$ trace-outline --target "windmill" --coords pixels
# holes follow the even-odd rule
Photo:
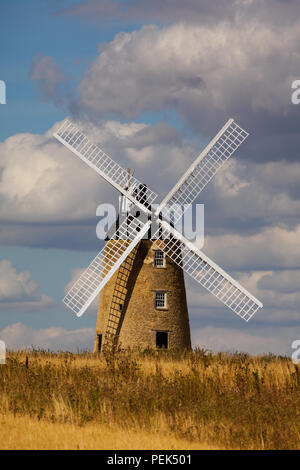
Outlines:
[[[185,272],[239,316],[247,322],[263,304],[173,227],[182,217],[187,208],[213,178],[216,173],[249,135],[231,118],[226,123],[200,154],[158,206],[153,216],[150,208],[157,196],[154,192],[109,157],[70,121],[67,118],[53,136],[57,139],[94,170],[121,193],[121,197],[131,208],[103,248],[97,255],[64,297],[63,301],[78,317],[82,315],[105,286],[116,285],[119,276],[122,289],[117,289],[123,293],[117,314],[115,308],[102,319],[105,323],[104,344],[108,348],[113,347],[120,332],[120,323],[122,316],[122,311],[129,286],[130,274],[138,257],[138,253],[151,226],[155,228],[148,243],[154,243],[157,251],[168,259],[169,266],[173,267],[177,273]],[[190,342],[188,320],[183,301],[183,310],[175,329],[180,331],[180,323],[185,331],[185,340],[180,344],[188,347]],[[134,318],[129,327],[134,331],[141,322]],[[163,337],[158,335],[160,343],[168,347]],[[144,215],[144,221],[137,217],[137,210]],[[156,330],[156,335],[167,331]],[[143,300],[141,296],[141,310],[143,307]],[[147,323],[145,315],[142,320]],[[173,224],[168,223],[172,218]],[[181,296],[186,294],[183,290]]]

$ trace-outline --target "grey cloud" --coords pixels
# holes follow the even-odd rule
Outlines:
[[[53,100],[56,105],[68,107],[71,106],[72,99],[70,93],[70,88],[65,86],[63,88],[61,84],[65,84],[67,78],[53,58],[53,57],[39,53],[32,60],[30,71],[30,78],[37,82],[43,98],[47,100]]]
[[[118,5],[116,2],[109,0],[99,0],[101,1],[88,0],[56,11],[56,15],[65,15],[78,16],[83,17],[91,15],[92,18],[96,18],[102,20],[115,17],[118,12]]]
[[[184,2],[180,0],[129,0],[125,2],[114,0],[109,2],[106,0],[86,0],[79,3],[60,10],[56,13],[83,18],[87,20],[97,21],[103,23],[109,21],[120,21],[130,23],[142,22],[167,23],[181,21],[186,21],[192,23],[213,23],[226,20],[234,23],[238,18],[243,17],[250,19],[254,17],[259,17],[262,21],[271,22],[277,25],[283,22],[293,22],[298,12],[299,4],[299,0],[275,0],[271,3],[266,0],[256,0],[252,1],[244,0],[206,0],[185,0]]]
[[[43,57],[37,61],[36,75],[47,96],[52,96],[56,104],[67,106],[72,115],[95,122],[108,117],[134,119],[144,111],[157,112],[168,109],[174,110],[187,124],[189,129],[205,137],[211,136],[229,117],[233,117],[252,134],[241,157],[248,160],[263,161],[298,160],[299,138],[298,125],[300,114],[300,106],[291,105],[291,82],[298,77],[300,63],[298,50],[299,36],[299,1],[250,1],[242,0],[197,2],[193,0],[183,2],[170,0],[161,2],[151,0],[120,3],[85,1],[64,10],[65,14],[89,15],[95,19],[98,13],[102,18],[135,17],[137,12],[145,19],[154,14],[162,18],[166,14],[170,16],[167,27],[149,25],[130,33],[120,33],[109,43],[101,47],[99,56],[86,71],[77,91],[78,95],[57,90],[56,82],[59,72],[53,59]]]
[[[21,246],[25,246],[35,248],[57,248],[77,251],[94,250],[99,251],[102,247],[102,242],[96,238],[96,228],[98,221],[97,217],[93,221],[89,220],[84,220],[79,224],[66,222],[59,225],[51,222],[42,224],[37,223],[33,224],[21,223],[2,223],[0,229],[0,244],[10,246],[16,245]]]
[[[283,270],[285,271],[274,272],[266,274],[259,280],[258,285],[259,289],[271,290],[275,290],[279,293],[294,293],[300,291],[300,270],[293,270],[287,271]]]
[[[119,33],[111,43],[107,44],[85,74],[78,90],[79,94],[78,110],[93,118],[111,114],[128,119],[134,118],[144,111],[160,111],[171,107],[188,122],[189,128],[208,137],[232,115],[252,134],[243,154],[246,158],[258,161],[283,160],[294,160],[298,158],[299,139],[298,126],[300,108],[291,104],[291,82],[297,76],[299,68],[299,58],[294,46],[299,42],[299,24],[281,25],[279,29],[255,19],[247,21],[241,16],[233,27],[228,21],[211,25],[195,25],[180,23],[161,28],[151,25],[130,33]]]
[[[21,349],[34,347],[36,348],[49,349],[54,351],[59,350],[64,350],[76,352],[78,349],[81,350],[92,349],[93,343],[94,330],[91,328],[85,328],[74,330],[68,330],[61,328],[53,327],[36,330],[21,323],[15,323],[1,330],[0,331],[0,337],[6,344],[6,349]]]
[[[166,122],[162,121],[152,126],[148,126],[143,128],[139,130],[134,134],[127,137],[119,141],[121,148],[127,147],[128,148],[132,147],[136,149],[140,149],[145,147],[161,145],[165,145],[169,146],[173,144],[178,145],[179,147],[183,144],[183,140],[182,136],[178,131],[173,128]]]

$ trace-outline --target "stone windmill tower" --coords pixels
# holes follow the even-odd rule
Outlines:
[[[247,137],[248,133],[235,123],[234,119],[230,119],[205,148],[159,205],[153,216],[151,207],[157,195],[134,177],[130,177],[130,185],[123,185],[129,174],[93,143],[71,122],[66,120],[54,135],[61,142],[112,185],[124,196],[122,200],[125,205],[130,200],[132,208],[98,254],[67,293],[63,302],[80,317],[101,291],[98,316],[95,346],[97,351],[106,345],[113,348],[118,338],[123,348],[132,347],[190,347],[190,337],[183,272],[185,272],[247,322],[263,304],[173,227],[170,220],[175,224],[182,218],[184,212],[211,180],[216,173]],[[150,228],[154,228],[149,241],[144,239]],[[143,222],[137,215],[138,211],[144,214]]]
[[[191,348],[190,330],[183,270],[180,266],[166,256],[154,239],[142,239],[121,265],[104,287],[100,293],[94,348],[95,353],[118,345],[122,348],[174,348],[187,349]],[[122,195],[119,199],[119,213],[123,218],[127,216],[131,205],[129,200]],[[106,249],[114,249],[115,241],[108,236],[106,242]]]

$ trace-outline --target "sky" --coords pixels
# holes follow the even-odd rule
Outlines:
[[[300,339],[300,219],[300,180],[299,143],[300,105],[292,104],[292,82],[300,78],[300,0],[201,0],[59,0],[2,0],[0,7],[0,79],[6,82],[6,104],[0,104],[0,338],[8,348],[36,347],[76,351],[92,347],[96,318],[95,305],[79,319],[60,302],[67,287],[104,245],[96,236],[97,208],[100,203],[118,203],[118,193],[53,138],[53,133],[67,115],[78,124],[102,149],[123,166],[134,169],[136,177],[145,182],[162,198],[226,121],[232,117],[251,135],[197,199],[205,208],[205,240],[203,251],[264,303],[264,307],[247,323],[221,304],[191,279],[186,278],[186,284],[193,345],[213,350],[238,350],[253,354],[268,353],[292,355],[292,341]]]

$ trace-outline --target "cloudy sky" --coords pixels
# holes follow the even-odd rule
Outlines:
[[[32,346],[73,350],[91,347],[96,319],[94,307],[79,320],[60,303],[66,287],[102,248],[102,242],[96,238],[96,208],[101,203],[117,203],[117,193],[52,137],[53,132],[66,116],[70,116],[110,155],[124,167],[135,169],[135,175],[163,197],[206,144],[231,116],[251,134],[238,152],[202,193],[198,201],[205,204],[205,242],[203,251],[238,280],[264,303],[264,308],[247,324],[191,280],[186,280],[193,344],[217,350],[241,350],[253,353],[270,352],[291,355],[291,343],[300,337],[300,161],[300,106],[291,103],[292,82],[300,77],[300,0],[109,0],[2,0],[0,8],[1,79],[6,82],[8,103],[0,106],[0,337],[11,348]]]

